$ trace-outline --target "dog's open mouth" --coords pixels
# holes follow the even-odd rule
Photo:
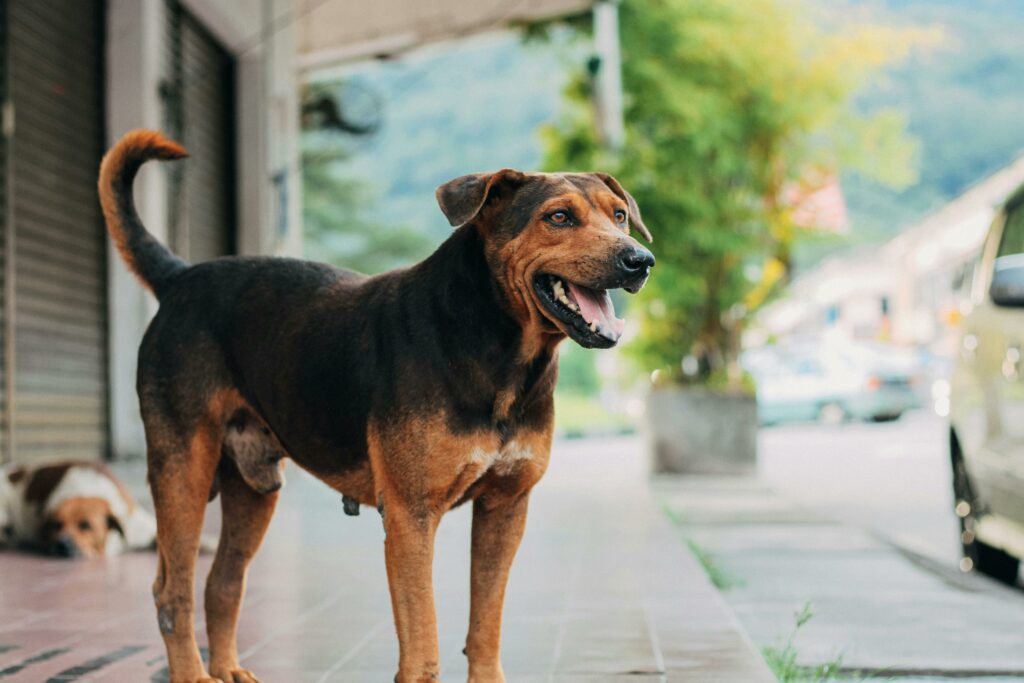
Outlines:
[[[614,307],[607,290],[589,288],[550,274],[541,274],[534,279],[534,287],[545,308],[558,320],[564,324],[570,337],[582,346],[589,348],[608,348],[615,345],[621,337],[625,326],[625,320],[616,317]]]

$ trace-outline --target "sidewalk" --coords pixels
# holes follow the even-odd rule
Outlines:
[[[854,680],[885,681],[938,681],[953,678],[974,681],[1024,681],[1024,649],[1020,648],[1024,617],[1024,593],[975,574],[965,574],[931,559],[894,547],[878,536],[833,520],[794,504],[755,479],[694,477],[656,483],[657,494],[679,520],[680,531],[709,554],[717,568],[732,585],[721,592],[757,646],[779,647],[794,630],[794,613],[809,602],[814,615],[794,639],[799,664],[810,667],[836,661]]]
[[[503,659],[510,682],[566,681],[576,683],[637,680],[748,683],[774,680],[739,629],[729,609],[658,509],[646,483],[645,466],[637,438],[557,443],[549,474],[534,493],[526,537],[512,573],[505,615]],[[381,523],[373,509],[351,519],[342,513],[340,497],[292,466],[271,531],[250,572],[249,591],[240,625],[242,661],[267,683],[391,681],[398,660],[383,563]],[[147,553],[92,563],[52,560],[6,553],[0,556],[0,681],[166,681],[165,663],[150,596],[155,557]],[[448,515],[439,531],[435,569],[443,675],[446,682],[466,679],[465,659],[461,654],[468,614],[469,508]],[[209,557],[201,559],[200,576],[208,570]]]

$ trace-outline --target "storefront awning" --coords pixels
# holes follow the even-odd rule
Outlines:
[[[501,28],[515,22],[536,21],[584,12],[594,4],[594,0],[373,0],[369,2],[353,2],[349,0],[296,0],[296,32],[299,69],[306,70],[337,65],[346,62],[395,54],[425,45]]]

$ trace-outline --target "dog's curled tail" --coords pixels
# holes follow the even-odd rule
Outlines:
[[[187,263],[175,255],[146,230],[136,210],[133,197],[133,181],[141,165],[150,159],[171,160],[185,158],[187,154],[183,147],[163,136],[160,132],[140,129],[127,133],[107,153],[101,162],[98,185],[100,201],[110,236],[124,261],[139,280],[159,298],[169,280],[188,267]]]

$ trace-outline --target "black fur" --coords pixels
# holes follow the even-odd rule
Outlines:
[[[201,407],[190,402],[199,387],[177,387],[174,378],[204,376],[211,386],[234,385],[259,412],[295,460],[322,476],[352,470],[367,459],[367,425],[370,419],[385,420],[444,408],[452,430],[462,433],[495,428],[508,440],[522,426],[541,427],[550,413],[557,366],[552,355],[542,355],[527,366],[516,361],[521,331],[488,268],[479,232],[470,225],[457,229],[433,255],[413,267],[372,277],[315,263],[283,258],[229,258],[198,264],[179,273],[166,283],[160,309],[144,339],[140,353],[139,388],[168,415],[179,414],[181,426],[187,425]],[[513,386],[517,397],[508,418],[499,421],[492,412],[498,392]]]

